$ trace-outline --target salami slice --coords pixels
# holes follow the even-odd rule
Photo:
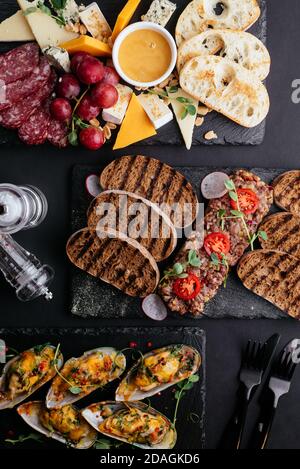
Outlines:
[[[19,80],[9,84],[2,89],[1,95],[5,95],[0,100],[0,111],[12,106],[31,94],[35,93],[42,88],[49,78],[51,72],[51,68],[46,58],[42,57],[38,66],[34,69],[32,73],[24,79]]]
[[[23,79],[28,75],[30,75],[39,62],[39,48],[37,44],[33,43],[28,43],[12,50],[4,54],[0,54],[0,79],[7,85],[18,80]]]
[[[44,107],[40,107],[29,117],[28,121],[23,124],[19,130],[19,137],[21,141],[29,145],[37,145],[45,143],[47,138],[48,128],[50,121],[50,116],[48,112]]]
[[[47,138],[48,140],[51,144],[60,148],[64,148],[67,147],[68,143],[68,139],[67,137],[68,133],[68,129],[67,125],[63,122],[58,121],[54,119],[51,119],[50,122],[48,129],[48,133]]]
[[[11,129],[15,129],[19,128],[27,121],[30,116],[36,109],[40,107],[43,101],[50,96],[54,89],[56,82],[57,76],[54,70],[52,69],[50,77],[45,85],[39,90],[35,93],[29,95],[29,96],[18,102],[13,106],[1,112],[0,113],[0,125],[7,128]]]

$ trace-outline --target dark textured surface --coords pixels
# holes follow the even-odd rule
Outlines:
[[[141,300],[125,296],[122,292],[71,266],[71,304],[70,308],[72,313],[83,317],[118,318],[135,318],[144,316],[141,306]],[[234,271],[230,275],[226,289],[222,287],[216,296],[207,306],[205,310],[205,315],[216,319],[229,318],[255,319],[260,318],[276,319],[285,318],[285,314],[269,303],[245,289]],[[85,188],[85,180],[88,175],[100,173],[99,167],[75,166],[73,173],[72,208],[72,233],[86,226],[86,213],[91,199]],[[200,199],[200,185],[203,178],[213,170],[224,170],[224,168],[175,168],[183,173],[192,184]],[[255,168],[251,170],[266,182],[270,183],[285,170],[272,170]],[[226,168],[226,172],[230,173],[231,169]]]
[[[253,129],[244,128],[236,124],[225,117],[213,111],[205,117],[204,124],[200,127],[195,127],[193,145],[224,145],[228,144],[233,145],[256,145],[262,143],[265,135],[265,121]],[[175,117],[172,122],[159,130],[157,135],[142,142],[146,145],[162,145],[166,144],[177,145],[182,145],[182,137],[176,122]],[[249,31],[265,43],[267,38],[267,4],[266,0],[260,0],[261,11],[261,15],[259,19]],[[102,0],[98,2],[107,18],[112,25],[118,10],[112,0]],[[182,11],[189,2],[188,0],[177,0],[176,3],[178,7],[167,26],[170,32],[174,33],[177,20]],[[1,0],[0,19],[4,18],[16,11],[15,0]],[[0,143],[20,143],[15,132],[9,131],[0,127]],[[133,20],[139,21],[141,15],[146,12],[152,0],[143,0]],[[218,139],[210,141],[204,140],[204,135],[212,129],[218,135]],[[0,44],[0,52],[8,49],[6,44]],[[126,1],[117,1],[121,8]],[[90,4],[90,0],[86,0],[81,3]]]
[[[101,328],[107,326],[145,326],[146,319],[123,320],[117,319],[105,320],[101,318],[86,319],[72,315],[69,308],[69,275],[70,267],[65,254],[66,241],[71,232],[70,222],[71,204],[71,172],[74,164],[96,165],[100,168],[123,155],[124,151],[112,152],[110,145],[98,152],[90,152],[82,148],[70,148],[61,152],[51,147],[33,148],[14,146],[0,146],[0,181],[20,184],[35,184],[45,192],[49,203],[49,213],[44,223],[36,229],[19,233],[15,237],[23,246],[34,253],[44,262],[50,263],[57,273],[51,288],[55,297],[50,304],[40,300],[24,304],[16,300],[13,289],[0,277],[0,323],[2,327],[14,328],[29,327],[60,327],[64,328],[81,327]],[[299,130],[300,106],[293,103],[291,97],[293,80],[300,78],[300,55],[294,45],[299,43],[300,0],[291,0],[283,6],[282,1],[268,1],[268,45],[272,59],[272,70],[267,82],[271,98],[271,110],[267,121],[266,136],[262,145],[254,147],[233,147],[211,146],[195,147],[188,153],[183,146],[145,147],[141,145],[134,152],[160,158],[163,162],[176,166],[261,167],[299,169],[300,134]],[[283,320],[236,320],[226,319],[214,320],[205,317],[200,323],[207,335],[207,386],[206,445],[208,449],[216,448],[225,426],[233,411],[242,349],[250,337],[263,341],[273,333],[280,332],[282,336],[282,346],[295,337],[300,337],[300,323],[290,318]],[[296,370],[290,393],[282,401],[275,420],[269,447],[273,449],[300,449],[300,371]],[[195,321],[187,319],[174,318],[167,323],[178,328],[184,325],[195,326]],[[251,430],[257,417],[259,408],[254,401],[248,420],[247,430]],[[162,324],[153,324],[158,332]]]
[[[61,348],[65,361],[74,356],[81,356],[85,351],[104,346],[112,346],[121,351],[129,346],[130,341],[136,341],[138,350],[144,353],[150,350],[146,343],[152,342],[151,349],[171,344],[180,343],[193,346],[200,352],[203,362],[199,372],[200,380],[188,393],[181,405],[178,417],[178,437],[176,449],[181,450],[199,449],[204,447],[205,439],[205,429],[204,425],[205,411],[205,378],[206,374],[205,367],[205,332],[198,328],[161,328],[159,332],[154,333],[153,329],[145,328],[125,328],[120,329],[116,328],[87,329],[26,329],[11,331],[0,329],[0,339],[5,340],[7,346],[16,348],[20,351],[25,350],[39,344],[50,342],[54,345],[61,344]],[[13,430],[16,436],[30,433],[30,429],[17,415],[15,409],[1,411],[0,428],[0,449],[10,446],[3,444],[9,430]],[[149,404],[163,413],[173,421],[175,402],[173,388],[168,389],[159,396],[152,396]],[[75,404],[80,408],[84,408],[92,403],[114,399],[114,394],[119,382],[118,379],[101,389]],[[45,439],[43,444],[29,442],[21,447],[31,447],[36,449],[57,448],[64,448],[61,444]],[[29,399],[44,399],[49,384],[45,387]],[[127,370],[133,364],[132,354],[129,350],[125,354],[127,358]],[[197,415],[195,423],[190,422],[189,417],[191,413]],[[139,357],[139,353],[135,353],[135,357]]]

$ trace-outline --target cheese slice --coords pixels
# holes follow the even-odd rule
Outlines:
[[[79,14],[81,22],[84,24],[90,34],[95,38],[101,40],[99,41],[107,42],[112,35],[112,31],[107,21],[99,7],[97,3],[94,2],[88,6],[82,11]]]
[[[7,42],[14,41],[16,42],[21,41],[31,41],[35,40],[34,36],[22,11],[19,11],[12,16],[0,23],[0,42]]]
[[[113,123],[117,125],[121,125],[125,116],[127,109],[133,93],[132,89],[125,85],[117,84],[116,88],[118,92],[118,101],[113,107],[109,108],[103,109],[102,117],[104,121]]]
[[[61,43],[68,41],[75,38],[79,36],[79,34],[71,32],[66,31],[64,27],[58,24],[55,19],[44,13],[39,11],[28,14],[29,15],[24,16],[28,23],[36,40],[41,48],[41,49],[45,48],[49,46],[57,46]],[[31,2],[27,0],[17,0],[20,7],[24,13],[28,8],[36,7],[38,3],[38,0],[35,0]]]
[[[198,109],[198,101],[196,100],[179,88],[176,93],[172,93],[168,92],[168,94],[171,99],[171,104],[175,115],[187,149],[191,150],[194,129],[197,116],[197,112],[193,115],[188,114],[184,119],[182,119],[184,108],[183,104],[176,100],[176,98],[182,97],[190,100],[191,105],[195,106],[196,110]]]
[[[94,56],[111,57],[112,51],[109,45],[103,42],[89,36],[84,35],[70,41],[61,43],[60,46],[61,48],[67,50],[71,54],[78,52],[86,52]]]
[[[169,107],[165,104],[163,100],[156,95],[148,93],[141,93],[138,97],[139,102],[143,107],[149,118],[154,125],[155,129],[159,129],[173,120],[173,116],[172,112]]]
[[[116,142],[113,148],[114,150],[121,149],[150,137],[156,135],[156,131],[154,127],[135,94],[133,94],[130,101],[127,112],[117,136]]]
[[[115,40],[122,30],[126,27],[127,27],[133,16],[141,1],[142,0],[128,0],[125,6],[118,16],[117,19],[116,23],[113,30],[112,37],[112,41],[116,41]]]

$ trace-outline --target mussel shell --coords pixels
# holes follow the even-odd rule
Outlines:
[[[12,400],[7,399],[0,399],[0,410],[2,410],[14,407],[22,402],[30,396],[45,384],[53,379],[56,374],[54,367],[53,370],[53,374],[47,380],[43,380],[32,387],[31,392],[26,392],[17,396],[17,397]],[[6,377],[12,364],[19,360],[20,354],[10,360],[5,366],[3,370],[2,374],[0,378],[0,392],[6,393],[5,392]],[[63,364],[63,355],[60,353],[57,359],[57,367],[58,369],[62,368]],[[52,348],[55,352],[56,347],[50,345],[46,347]],[[29,350],[34,351],[34,347]]]
[[[82,399],[93,392],[101,387],[100,384],[96,386],[91,387],[89,391],[85,392],[75,395],[68,391],[66,392],[63,400],[57,401],[55,394],[55,389],[53,389],[53,384],[52,384],[47,394],[46,399],[46,405],[48,409],[57,409],[63,407],[63,406],[72,404]],[[101,347],[86,352],[79,358],[83,358],[100,350],[103,354],[110,355],[118,353],[118,360],[122,361],[122,368],[119,369],[119,373],[112,376],[105,384],[114,380],[120,377],[126,368],[126,358],[123,353],[118,352],[117,350],[111,347]],[[65,366],[69,364],[70,361],[79,359],[73,357],[66,362]]]
[[[133,389],[129,397],[124,396],[121,392],[122,387],[125,382],[130,383],[131,378],[141,364],[142,360],[148,357],[162,352],[171,349],[177,345],[176,343],[175,345],[171,345],[154,350],[146,354],[141,358],[133,366],[128,372],[124,378],[121,382],[116,392],[116,396],[115,397],[116,401],[127,401],[127,402],[143,400],[165,390],[181,381],[188,378],[177,379],[171,382],[159,385],[152,389],[148,391],[142,391],[137,386],[135,390]],[[201,363],[201,356],[199,352],[193,347],[182,344],[178,344],[184,349],[188,349],[194,353],[195,358],[195,362],[193,367],[188,377],[196,373],[200,367]]]
[[[47,430],[41,423],[39,417],[41,410],[45,407],[45,403],[42,401],[33,401],[24,404],[18,407],[17,412],[29,426],[38,432],[49,438],[51,438],[69,446],[76,449],[87,449],[93,446],[97,438],[97,432],[91,427],[89,434],[83,438],[76,444],[70,442],[59,433],[57,432]]]
[[[80,413],[90,425],[100,433],[104,435],[125,443],[127,443],[140,448],[149,450],[164,449],[173,449],[177,440],[177,433],[168,418],[158,411],[150,407],[146,404],[142,402],[132,402],[127,405],[123,402],[110,401],[106,401],[90,405]],[[116,436],[99,430],[99,425],[108,417],[103,414],[108,408],[113,414],[123,409],[128,408],[128,406],[133,407],[153,415],[161,415],[170,423],[170,428],[162,442],[156,445],[150,446],[150,445],[135,443],[128,443],[127,439]]]

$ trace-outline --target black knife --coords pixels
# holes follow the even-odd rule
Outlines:
[[[237,449],[237,442],[240,438],[240,434],[242,425],[246,418],[244,404],[243,406],[244,387],[241,382],[238,392],[238,401],[236,406],[235,411],[224,432],[222,439],[219,446],[220,449]],[[263,376],[264,376],[273,358],[277,348],[279,342],[281,337],[279,334],[274,334],[265,342],[264,347],[264,359],[262,364]],[[256,388],[254,388],[250,396],[249,402],[251,402],[259,387],[258,385]]]

